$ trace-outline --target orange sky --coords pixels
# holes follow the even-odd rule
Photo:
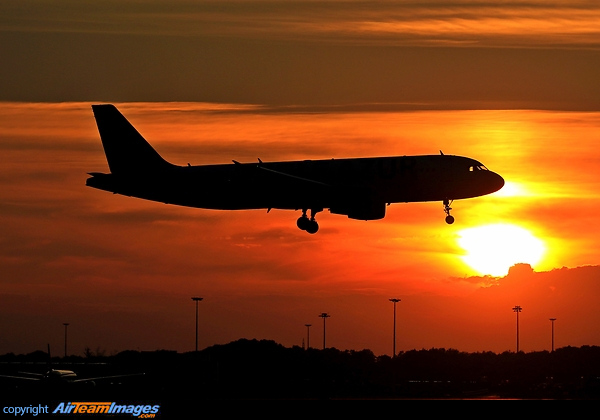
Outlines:
[[[514,304],[523,306],[521,349],[527,351],[547,349],[547,318],[569,319],[568,332],[562,330],[556,345],[600,344],[600,336],[589,324],[598,320],[594,275],[564,289],[569,271],[548,286],[546,277],[540,277],[538,287],[503,282],[481,294],[480,286],[497,283],[481,276],[460,260],[465,253],[456,243],[461,229],[504,222],[528,229],[547,245],[546,257],[534,267],[537,272],[597,264],[599,226],[595,224],[599,182],[595,170],[599,157],[600,113],[525,111],[453,111],[325,113],[273,113],[263,108],[191,103],[130,103],[117,105],[164,157],[176,164],[200,164],[294,159],[444,153],[474,157],[525,191],[520,195],[501,194],[454,202],[455,225],[445,225],[441,203],[392,204],[384,220],[364,222],[322,212],[319,216],[321,229],[314,237],[295,228],[296,212],[278,210],[226,212],[183,208],[123,197],[85,187],[86,172],[108,170],[89,103],[39,104],[0,104],[2,247],[1,257],[2,289],[0,353],[34,351],[50,344],[62,351],[63,322],[70,322],[72,352],[81,352],[85,346],[113,351],[129,349],[150,350],[164,348],[185,351],[193,349],[194,307],[190,296],[202,295],[200,347],[242,338],[267,338],[289,346],[302,344],[308,322],[314,324],[311,345],[321,346],[322,322],[316,315],[328,311],[328,344],[343,349],[371,349],[377,354],[391,353],[392,304],[387,299],[398,296],[399,350],[436,347],[455,348],[465,351],[514,351]],[[546,290],[557,287],[569,295],[562,301],[541,299]]]
[[[194,307],[190,296],[201,295],[200,347],[245,338],[270,338],[287,346],[303,344],[306,323],[312,323],[311,345],[321,346],[321,312],[328,311],[328,344],[343,349],[372,349],[377,355],[392,352],[392,296],[403,299],[398,308],[398,350],[439,347],[470,351],[514,351],[514,304],[523,306],[521,349],[529,351],[549,348],[549,317],[556,317],[557,346],[599,344],[598,323],[598,174],[600,129],[600,8],[596,0],[508,0],[496,4],[477,0],[442,0],[434,3],[379,1],[315,1],[77,0],[0,2],[0,353],[45,350],[47,342],[61,354],[64,322],[70,322],[70,351],[81,354],[85,346],[107,350],[194,349]],[[454,203],[455,225],[445,225],[441,203],[392,205],[383,221],[360,222],[323,212],[319,214],[320,232],[313,237],[295,228],[297,213],[282,211],[223,212],[180,208],[123,197],[85,187],[86,172],[108,171],[90,107],[91,103],[115,103],[166,159],[178,164],[194,164],[353,157],[444,153],[474,157],[509,181],[499,194]],[[466,229],[492,224],[522,227],[544,243],[545,252],[532,273],[521,272],[497,279],[481,275],[462,260],[467,252],[457,243]],[[479,251],[497,243],[512,251],[526,240],[479,238]]]

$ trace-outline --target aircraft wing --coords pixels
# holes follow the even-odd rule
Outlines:
[[[18,372],[18,374],[23,375],[25,375],[30,378],[32,377],[33,378],[40,379],[44,377],[44,375],[43,373],[25,372]]]
[[[0,375],[1,378],[15,379],[19,380],[32,381],[40,381],[41,379],[40,377],[22,376],[1,375]]]
[[[79,383],[95,381],[112,379],[125,377],[142,376],[146,374],[144,373],[137,373],[133,374],[125,374],[119,375],[105,376],[89,378],[83,378],[71,380],[68,382],[75,383]]]
[[[262,170],[280,177],[288,178],[289,179],[299,181],[313,185],[324,187],[332,187],[332,185],[318,181],[306,178],[301,177],[283,172],[274,170],[266,167],[259,163],[258,168]]]

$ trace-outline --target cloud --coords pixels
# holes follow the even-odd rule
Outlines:
[[[366,6],[362,1],[177,1],[166,4],[156,1],[134,2],[129,1],[77,2],[62,2],[60,10],[42,1],[29,0],[21,3],[21,7],[5,4],[0,25],[4,30],[78,33],[103,33],[137,35],[232,37],[300,41],[379,45],[443,45],[544,46],[573,45],[597,47],[600,11],[594,2],[543,2],[531,0],[524,2],[511,1],[494,4],[488,2],[442,1],[434,3],[372,1]]]
[[[368,2],[307,1],[297,2],[270,1],[168,2],[61,2],[61,9],[40,0],[30,0],[0,5],[0,52],[4,60],[0,72],[0,101],[187,101],[260,104],[320,109],[324,106],[356,107],[362,104],[383,104],[400,109],[528,109],[599,110],[597,77],[600,10],[593,2],[503,2],[495,6],[487,2],[440,2],[427,4],[383,1]]]

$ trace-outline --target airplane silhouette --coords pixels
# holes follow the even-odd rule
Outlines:
[[[119,194],[170,204],[200,208],[226,210],[271,209],[301,210],[302,214],[297,221],[297,227],[312,234],[317,233],[319,226],[314,216],[319,212],[329,208],[330,213],[344,215],[356,220],[375,220],[384,218],[388,204],[397,203],[441,201],[448,225],[454,222],[450,205],[453,200],[472,198],[492,193],[504,187],[504,179],[474,159],[449,155],[432,155],[274,162],[240,163],[194,166],[180,166],[166,162],[113,104],[91,105],[110,170],[109,174],[92,172],[86,182],[87,186]]]
[[[61,369],[50,369],[44,373],[24,372],[19,372],[18,375],[0,375],[0,378],[5,378],[26,381],[37,381],[50,384],[77,383],[91,383],[103,380],[108,380],[117,378],[121,378],[137,376],[143,376],[145,373],[126,374],[92,377],[87,377],[83,378],[78,376],[74,371]]]
[[[94,384],[99,381],[106,381],[112,379],[146,375],[143,373],[133,373],[103,376],[89,377],[79,377],[73,370],[59,369],[55,369],[51,367],[52,364],[50,352],[50,347],[48,344],[47,359],[47,369],[44,373],[32,372],[19,372],[13,375],[8,375],[0,374],[0,378],[3,378],[11,380],[17,380],[23,382],[36,382],[52,386],[57,385],[84,383],[89,383]]]

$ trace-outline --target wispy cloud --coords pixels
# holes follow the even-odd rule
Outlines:
[[[260,38],[360,44],[506,46],[572,46],[597,48],[600,43],[600,7],[596,1],[504,1],[500,3],[484,1],[463,1],[459,0],[427,2],[364,1],[278,1],[273,0],[199,1],[178,0],[166,3],[159,1],[95,1],[91,2],[63,1],[57,3],[38,0],[25,0],[18,2],[5,2],[0,8],[0,28],[5,31],[91,32],[99,33],[177,36],[204,36]]]

